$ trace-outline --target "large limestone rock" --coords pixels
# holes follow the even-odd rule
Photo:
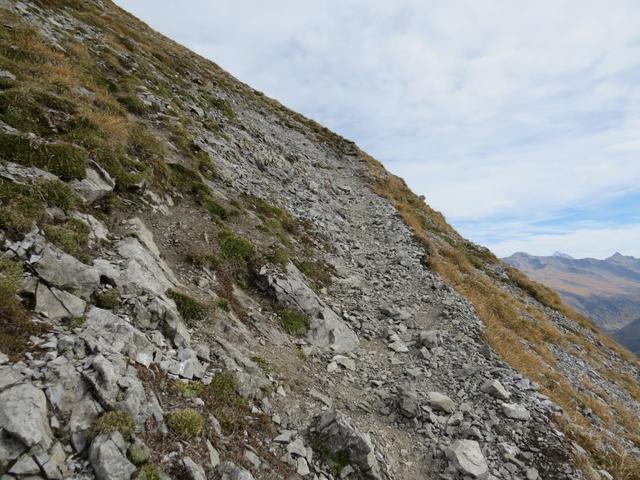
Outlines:
[[[103,434],[98,436],[93,440],[90,448],[89,457],[91,465],[98,480],[129,480],[137,468],[130,462],[126,459],[126,445],[124,440],[119,432],[115,432],[111,434]]]
[[[250,472],[242,468],[237,466],[231,462],[223,462],[217,466],[216,471],[220,476],[221,480],[254,480],[254,478]]]
[[[89,298],[96,287],[100,282],[100,277],[101,273],[99,269],[82,263],[74,257],[64,252],[51,244],[47,243],[44,247],[42,254],[33,259],[32,264],[37,274],[50,285],[55,286],[63,290],[71,290],[79,296],[85,299]]]
[[[48,421],[46,396],[42,391],[31,384],[27,383],[14,386],[0,393],[0,428],[21,442],[28,447],[40,445],[46,448],[52,444],[52,434]]]
[[[530,414],[528,410],[523,406],[518,404],[510,403],[503,403],[502,406],[503,412],[506,417],[517,420],[526,421],[530,419]]]
[[[447,449],[447,454],[452,464],[458,471],[464,475],[470,476],[474,478],[483,479],[487,477],[488,473],[488,467],[478,443],[472,440],[457,440]]]
[[[53,320],[64,318],[78,317],[82,316],[86,307],[86,302],[72,294],[54,287],[50,288],[42,283],[37,286],[36,295],[36,300],[35,311]]]
[[[287,263],[286,274],[281,274],[264,267],[259,271],[266,287],[274,294],[277,300],[290,308],[302,310],[311,317],[310,328],[307,338],[310,343],[321,348],[329,348],[337,352],[345,352],[354,350],[359,344],[358,337],[345,322],[328,307],[305,282],[305,276],[291,263]]]
[[[128,237],[117,243],[118,253],[128,261],[119,278],[115,280],[117,284],[123,291],[135,293],[142,291],[146,291],[159,295],[164,295],[167,290],[176,286],[178,282],[171,270],[161,258],[156,255],[153,250],[149,250],[141,241],[133,237]]]
[[[379,465],[375,455],[374,448],[369,435],[358,430],[349,417],[337,410],[329,410],[316,419],[315,428],[319,443],[330,452],[334,454],[346,452],[350,461],[350,464],[359,469],[367,478],[378,479],[382,478]]]
[[[481,391],[501,400],[509,400],[510,394],[500,382],[499,380],[494,379],[492,380],[488,380],[480,386]]]
[[[87,203],[92,203],[110,193],[115,188],[115,182],[106,171],[96,164],[92,163],[91,167],[86,169],[86,174],[85,178],[78,180],[73,180],[70,184],[76,193]]]
[[[455,403],[447,396],[441,393],[433,391],[428,393],[428,402],[434,409],[443,411],[450,414],[455,410]]]
[[[154,350],[154,347],[144,334],[134,327],[128,322],[109,311],[95,307],[91,307],[86,314],[86,320],[82,336],[91,351],[100,352],[114,352],[126,354],[131,358],[135,359],[138,353],[143,352],[151,354]]]

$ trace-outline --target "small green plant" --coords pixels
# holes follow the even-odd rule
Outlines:
[[[188,322],[196,322],[204,320],[210,316],[212,311],[211,306],[201,302],[192,297],[172,289],[167,292],[168,296],[173,299],[181,316]]]
[[[111,288],[95,294],[95,301],[96,305],[100,308],[107,309],[112,309],[119,305],[119,292],[117,288]]]
[[[220,235],[220,251],[223,258],[237,265],[248,262],[253,256],[255,252],[255,249],[252,243],[246,239],[236,235],[228,230],[224,230]]]
[[[128,453],[128,457],[131,462],[136,465],[140,465],[145,463],[149,461],[151,454],[150,449],[143,443],[139,441],[135,441],[129,448]]]
[[[198,267],[204,267],[217,268],[220,263],[220,259],[216,255],[212,253],[210,248],[206,248],[199,245],[191,245],[186,247],[185,255],[188,262]]]
[[[63,322],[71,329],[80,328],[85,324],[86,319],[83,317],[71,317],[67,319]]]
[[[117,98],[120,103],[129,111],[137,115],[144,115],[148,111],[149,107],[133,92],[126,92]]]
[[[64,210],[69,210],[77,206],[79,202],[77,195],[64,183],[60,181],[54,180],[41,183],[37,187],[38,192],[46,203],[51,206],[60,208]]]
[[[267,360],[260,356],[254,356],[250,358],[261,368],[265,374],[268,374],[272,372],[271,366]]]
[[[43,333],[46,327],[42,324],[33,323],[28,312],[23,306],[16,295],[20,289],[22,278],[22,267],[20,263],[5,259],[0,259],[0,351],[8,355],[13,361],[17,361],[21,354],[30,349],[29,336]]]
[[[169,165],[170,176],[169,177],[173,185],[181,192],[195,195],[199,200],[208,199],[211,190],[203,183],[198,173],[185,166],[178,164]]]
[[[216,303],[216,306],[222,310],[228,312],[230,311],[230,306],[229,301],[225,298],[219,298]]]
[[[214,375],[211,383],[206,387],[202,393],[202,397],[205,402],[206,407],[213,412],[220,423],[223,430],[228,434],[232,433],[239,425],[243,423],[248,412],[247,404],[244,398],[237,393],[236,388],[236,382],[233,376],[227,372],[221,372]]]
[[[310,325],[310,321],[308,315],[302,312],[283,308],[277,312],[279,316],[282,327],[289,335],[302,336],[308,332]]]
[[[286,266],[289,261],[289,256],[287,250],[283,248],[276,248],[271,251],[267,257],[270,262],[277,264],[281,266]]]
[[[333,269],[325,263],[319,260],[306,260],[296,264],[298,269],[314,282],[316,287],[321,287],[329,285],[331,282]]]
[[[0,228],[9,232],[12,237],[19,237],[30,230],[34,222],[39,221],[43,215],[43,209],[42,202],[34,195],[34,191],[28,187],[20,185],[0,178]]]
[[[214,395],[219,400],[228,405],[235,404],[239,401],[239,397],[236,391],[236,383],[234,377],[229,373],[225,372],[215,373],[212,381],[208,387],[208,391]]]
[[[227,213],[225,208],[213,200],[208,198],[204,203],[205,207],[210,214],[214,217],[220,218],[221,220],[225,220],[227,217]]]
[[[189,439],[198,436],[204,428],[204,420],[201,414],[196,410],[188,408],[176,410],[170,414],[167,423],[171,431],[184,438]]]
[[[130,437],[135,432],[135,423],[130,414],[124,411],[110,411],[105,413],[97,419],[92,428],[92,432],[94,436],[111,433],[116,431],[120,432],[125,439]]]
[[[86,173],[87,155],[86,151],[73,145],[65,143],[47,144],[37,143],[28,138],[4,133],[0,133],[0,157],[27,166],[34,166],[48,171],[65,180],[84,178]]]
[[[204,388],[204,384],[198,381],[184,381],[176,380],[174,383],[175,388],[186,398],[194,398],[200,396],[202,393]]]
[[[135,476],[135,480],[161,480],[162,477],[161,472],[158,466],[154,464],[145,464],[139,468]]]
[[[76,254],[87,244],[89,237],[90,229],[87,224],[80,220],[74,219],[70,219],[59,225],[44,225],[44,231],[47,239],[64,251],[72,255]]]

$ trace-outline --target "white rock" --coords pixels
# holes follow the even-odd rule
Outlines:
[[[298,457],[297,460],[297,468],[296,470],[299,475],[304,476],[308,475],[310,474],[310,470],[307,462],[305,458],[303,457]]]
[[[41,445],[48,448],[51,444],[53,435],[49,425],[47,411],[47,402],[45,394],[39,389],[28,383],[13,386],[0,393],[0,428],[4,429],[8,434],[15,437],[28,447],[32,447],[36,445]]]
[[[501,400],[509,400],[510,394],[501,383],[498,379],[494,379],[492,380],[488,380],[481,385],[480,389],[481,391]]]
[[[92,164],[92,168],[87,168],[85,179],[74,180],[69,184],[75,192],[87,203],[92,203],[108,194],[114,189],[115,185],[114,181],[107,172],[96,164]]]
[[[438,392],[428,392],[428,401],[431,406],[437,410],[443,411],[447,413],[452,413],[455,409],[455,402],[445,395]]]
[[[518,404],[508,403],[503,403],[502,406],[503,412],[506,417],[513,419],[525,421],[530,419],[530,414],[528,410],[523,406]]]
[[[478,442],[471,440],[456,440],[447,450],[447,455],[455,468],[463,474],[482,479],[487,477],[488,472],[488,467],[485,459],[480,449]]]
[[[286,448],[288,452],[294,455],[303,457],[306,456],[306,448],[301,438],[297,438],[297,439],[288,444]]]

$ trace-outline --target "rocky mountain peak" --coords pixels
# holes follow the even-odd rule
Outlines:
[[[534,479],[633,478],[638,466],[637,421],[640,405],[638,360],[547,290],[464,238],[401,181],[354,144],[236,80],[217,66],[157,33],[109,1],[33,0],[0,2],[0,334],[0,475],[5,479],[314,479],[521,478]]]

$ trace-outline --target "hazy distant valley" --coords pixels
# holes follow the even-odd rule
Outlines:
[[[640,353],[640,260],[633,257],[617,253],[604,260],[588,258],[584,259],[576,259],[564,254],[557,252],[552,256],[533,256],[522,252],[518,252],[503,260],[524,272],[533,279],[557,291],[566,302],[594,320],[624,345],[636,353]]]

